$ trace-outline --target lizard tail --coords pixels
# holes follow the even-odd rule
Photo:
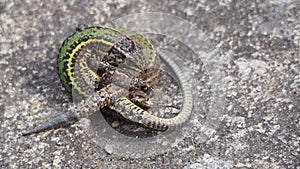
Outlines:
[[[78,114],[72,111],[66,114],[62,114],[55,117],[41,125],[38,126],[30,130],[22,131],[22,136],[30,135],[34,133],[37,133],[50,130],[55,128],[59,128],[59,127],[74,123],[74,122],[78,121],[79,117]]]

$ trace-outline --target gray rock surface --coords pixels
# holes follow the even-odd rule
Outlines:
[[[271,0],[262,2],[221,0],[217,1],[134,1],[117,1],[113,0],[99,1],[58,1],[30,0],[18,1],[0,0],[0,7],[0,156],[0,168],[187,168],[296,168],[300,168],[300,68],[300,4],[298,0],[279,1]],[[159,47],[172,46],[178,49],[176,53],[183,69],[191,78],[191,86],[195,96],[194,116],[183,130],[180,139],[173,140],[171,147],[162,152],[144,146],[154,153],[135,157],[118,155],[117,150],[113,143],[107,143],[108,147],[100,146],[86,133],[88,122],[79,122],[69,127],[24,137],[20,136],[21,131],[35,126],[58,114],[65,112],[70,105],[70,100],[62,86],[56,73],[56,59],[59,46],[66,37],[72,34],[79,25],[99,25],[110,23],[117,19],[119,23],[128,14],[154,12],[172,15],[187,21],[195,26],[204,33],[210,50],[216,52],[210,56],[193,51],[181,44],[179,39],[169,42],[165,36],[153,38],[154,44]],[[187,31],[183,38],[187,38],[194,47],[202,48],[204,44],[194,43],[193,31]],[[182,26],[174,31],[183,32],[186,27]],[[199,49],[203,52],[208,52],[204,49]]]

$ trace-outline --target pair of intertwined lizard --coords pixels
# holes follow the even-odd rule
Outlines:
[[[147,106],[148,95],[146,93],[159,79],[160,70],[159,68],[160,60],[152,43],[142,35],[126,29],[120,28],[114,28],[103,26],[93,26],[79,29],[65,40],[60,48],[57,61],[58,65],[58,73],[61,81],[66,90],[71,93],[74,100],[76,100],[76,106],[65,113],[51,119],[47,122],[31,130],[22,132],[22,135],[29,135],[33,133],[37,133],[59,127],[61,125],[73,123],[84,117],[87,117],[101,108],[107,107],[114,110],[127,119],[153,129],[164,131],[168,129],[174,129],[183,125],[190,117],[192,110],[192,95],[186,79],[182,71],[172,59],[167,56],[161,55],[166,64],[170,66],[176,77],[182,90],[183,98],[182,106],[179,114],[172,118],[163,118],[155,116],[143,108]]]

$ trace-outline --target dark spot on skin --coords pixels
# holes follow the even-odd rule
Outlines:
[[[131,116],[134,114],[133,111],[129,111],[128,115],[129,114]]]
[[[74,64],[76,60],[75,60],[74,56],[71,61],[73,64]]]
[[[142,120],[142,116],[138,116],[137,118],[139,122],[140,121]]]
[[[72,53],[73,49],[69,49],[68,48],[67,53]]]
[[[153,125],[150,120],[147,124],[148,127],[153,128]]]
[[[156,125],[158,129],[159,127],[160,129],[160,123],[159,123]],[[165,124],[162,124],[162,128],[164,125]]]
[[[63,60],[68,60],[70,56],[69,55],[65,55],[64,57],[63,55]]]
[[[73,44],[69,47],[72,49],[73,49],[78,45]]]
[[[62,69],[67,70],[68,68],[68,62],[64,62],[63,64],[64,68]]]
[[[127,106],[131,106],[131,104],[129,103],[124,104]]]
[[[134,112],[138,112],[138,107],[134,106],[133,109],[134,110],[136,111]]]

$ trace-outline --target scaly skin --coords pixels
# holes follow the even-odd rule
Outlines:
[[[120,113],[121,115],[130,120],[151,128],[159,130],[173,129],[182,126],[189,118],[192,111],[192,96],[185,78],[178,66],[169,57],[161,56],[165,61],[173,70],[179,81],[183,94],[183,103],[181,111],[176,117],[167,119],[157,117],[137,106],[127,97],[132,90],[141,90],[141,86],[145,85],[149,88],[157,82],[160,71],[157,69],[160,62],[153,46],[148,40],[141,35],[131,31],[120,28],[118,29],[102,26],[86,28],[79,30],[65,40],[60,48],[58,58],[58,73],[63,85],[77,103],[75,108],[71,109],[67,113],[60,115],[37,127],[31,130],[22,132],[22,135],[28,135],[60,127],[61,125],[73,123],[84,117],[87,117],[98,110],[106,106]]]

